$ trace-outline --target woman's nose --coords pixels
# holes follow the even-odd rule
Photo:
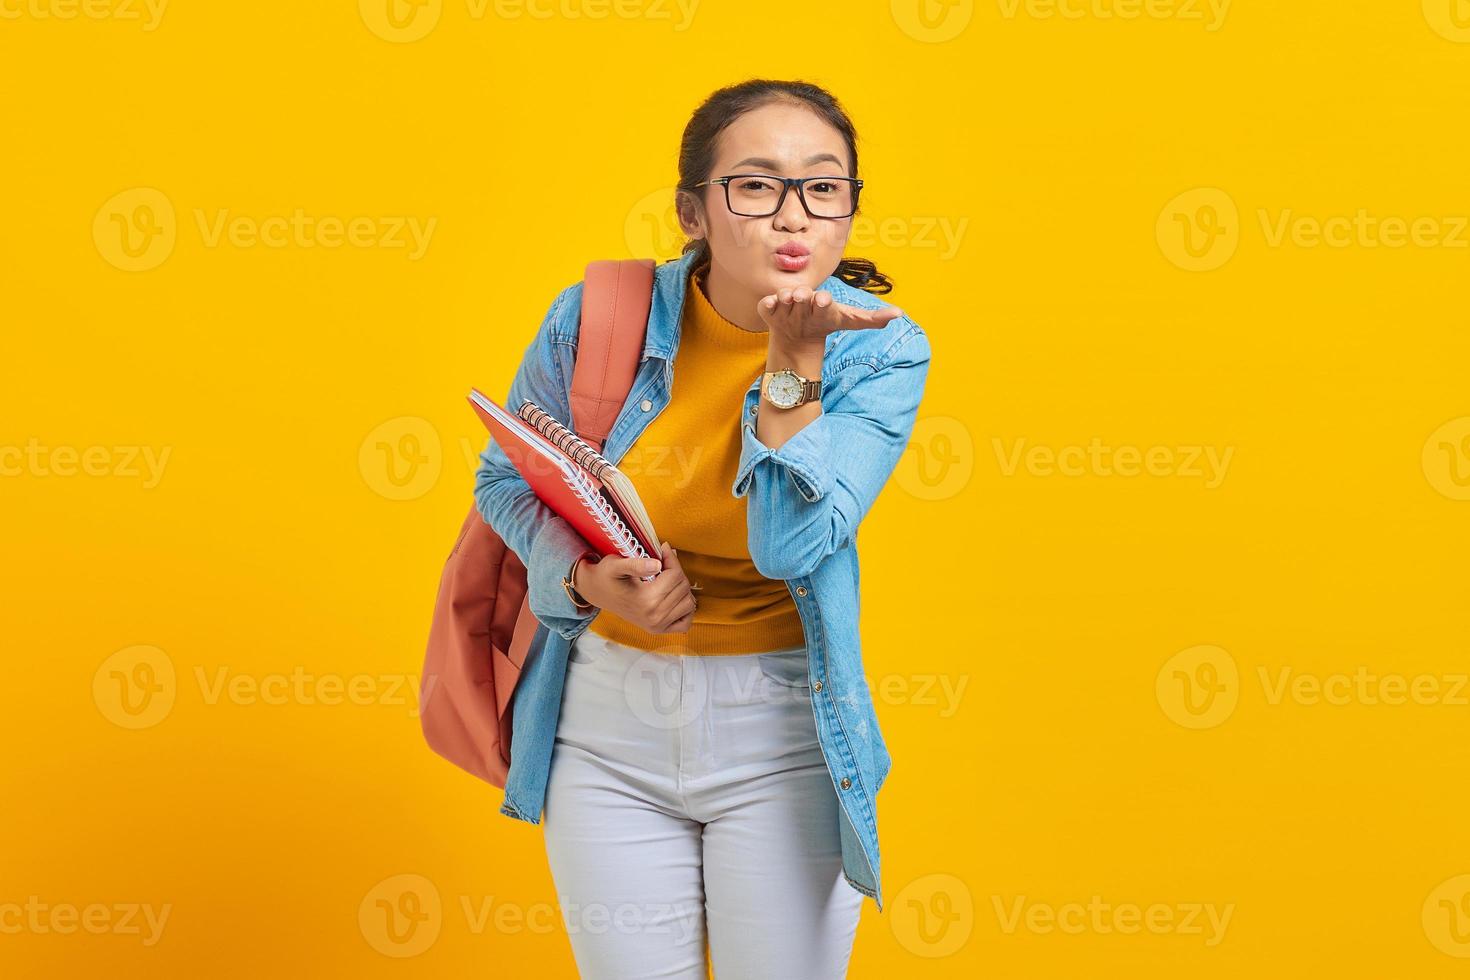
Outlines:
[[[781,207],[774,217],[776,229],[786,231],[803,231],[808,225],[809,217],[796,191],[793,187],[788,192],[786,198]]]

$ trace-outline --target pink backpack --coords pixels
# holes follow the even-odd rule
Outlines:
[[[509,769],[512,725],[511,699],[538,624],[529,607],[525,566],[472,504],[442,572],[421,678],[420,695],[422,732],[432,750],[468,772],[503,789]],[[654,259],[596,260],[586,266],[575,368],[570,391],[571,427],[599,452],[630,391],[640,360],[652,298]]]

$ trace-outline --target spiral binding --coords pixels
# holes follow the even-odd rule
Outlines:
[[[518,414],[540,432],[578,465],[587,469],[592,475],[600,480],[605,469],[613,464],[569,428],[527,398],[518,410]]]
[[[614,542],[631,550],[631,554],[623,552],[625,557],[651,557],[646,550],[608,502],[603,497],[586,473],[579,469],[574,469],[570,472],[563,471],[564,481],[589,503],[595,520]]]

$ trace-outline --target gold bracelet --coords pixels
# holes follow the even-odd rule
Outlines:
[[[577,567],[590,554],[582,554],[574,561],[568,574],[562,578],[562,583],[569,598],[579,611],[587,611],[594,607],[574,587],[573,582]]]

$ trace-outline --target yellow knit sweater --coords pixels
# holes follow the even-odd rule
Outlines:
[[[593,632],[627,645],[668,654],[734,654],[769,651],[801,645],[805,638],[795,603],[784,581],[764,578],[752,564],[747,545],[746,500],[731,493],[741,449],[739,414],[746,389],[766,368],[768,338],[765,332],[748,331],[723,318],[713,307],[693,275],[687,283],[669,405],[650,422],[617,465],[636,485],[657,532],[677,550],[677,558],[690,582],[702,587],[694,592],[698,605],[688,633],[649,634],[604,608],[587,628]]]

